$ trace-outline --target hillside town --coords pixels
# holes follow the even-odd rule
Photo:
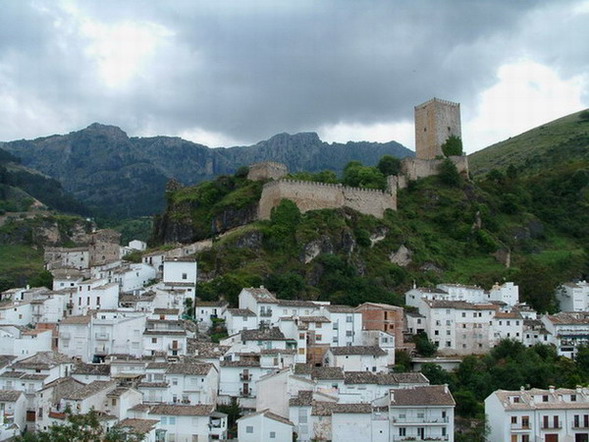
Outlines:
[[[265,287],[243,287],[235,307],[222,300],[211,302],[200,301],[197,291],[198,265],[192,254],[198,244],[146,254],[146,244],[136,240],[121,248],[117,232],[99,229],[88,247],[46,249],[45,264],[53,276],[53,288],[13,288],[0,294],[0,441],[28,432],[46,431],[53,425],[68,425],[68,416],[96,413],[105,432],[115,429],[149,442],[219,440],[259,441],[314,440],[353,441],[454,440],[455,400],[447,385],[432,385],[419,370],[420,364],[431,361],[450,371],[465,355],[484,354],[504,339],[516,340],[528,347],[538,343],[555,345],[559,355],[574,358],[577,347],[587,343],[589,332],[589,283],[563,283],[557,293],[562,312],[552,315],[540,315],[519,300],[518,286],[508,282],[489,289],[447,283],[428,288],[414,287],[406,293],[406,307],[367,302],[355,307],[316,301],[279,299]],[[484,402],[491,426],[489,441],[532,441],[543,435],[556,435],[553,440],[587,440],[570,435],[588,434],[589,392],[586,388],[541,390],[522,387],[521,391],[496,391]],[[414,335],[425,333],[437,349],[437,358],[413,358],[414,372],[395,372],[395,351],[402,350],[415,355]],[[234,405],[240,413],[234,424],[219,407]],[[122,259],[130,252],[142,252],[141,262],[131,263]]]

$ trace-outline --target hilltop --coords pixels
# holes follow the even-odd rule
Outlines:
[[[175,137],[160,136],[145,138],[130,137],[118,127],[95,123],[84,129],[65,135],[56,135],[30,140],[22,140],[3,143],[0,147],[21,159],[23,165],[36,170],[60,182],[64,189],[88,206],[94,214],[107,218],[125,218],[153,214],[162,210],[165,204],[163,192],[167,181],[173,178],[186,186],[212,179],[219,175],[236,173],[239,167],[262,161],[278,161],[286,164],[293,171],[316,171],[327,169],[340,172],[349,161],[358,160],[373,165],[385,154],[399,157],[412,156],[413,152],[395,142],[383,143],[356,142],[328,144],[322,141],[316,133],[279,134],[254,145],[225,148],[212,148]]]
[[[589,160],[589,109],[560,118],[471,154],[468,158],[471,172],[475,177],[487,173],[493,169],[504,171],[510,166],[526,174],[537,173],[541,168],[550,169],[555,165],[564,161],[570,162],[576,160],[585,161]]]

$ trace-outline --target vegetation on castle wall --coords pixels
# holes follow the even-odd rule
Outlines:
[[[463,144],[461,138],[452,134],[442,145],[441,148],[443,153],[445,157],[454,156],[458,156],[463,155]]]

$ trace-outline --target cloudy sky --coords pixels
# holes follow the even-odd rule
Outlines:
[[[0,141],[76,131],[94,122],[118,125],[131,136],[174,135],[212,146],[251,144],[280,132],[317,131],[323,140],[343,142],[349,140],[398,141],[413,149],[413,106],[434,97],[461,102],[464,145],[468,153],[561,116],[589,107],[589,0],[444,0],[216,0],[206,1],[98,0],[3,0],[0,9]]]

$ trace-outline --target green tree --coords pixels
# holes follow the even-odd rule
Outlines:
[[[457,187],[462,183],[462,179],[454,163],[450,159],[446,158],[442,162],[439,167],[439,177],[442,182],[448,186]]]
[[[48,270],[43,270],[35,276],[31,278],[29,282],[30,286],[35,287],[46,287],[52,290],[53,284],[53,275]]]
[[[395,350],[395,361],[396,363],[394,367],[394,372],[407,372],[411,371],[411,362],[412,362],[410,354],[404,350]]]
[[[28,432],[22,436],[18,436],[15,440],[21,442],[94,442],[102,440],[112,442],[116,441],[127,442],[138,442],[143,440],[143,435],[135,432],[117,428],[105,433],[103,428],[98,418],[98,414],[95,410],[91,410],[88,414],[73,414],[70,412],[66,412],[66,422],[60,425],[56,424],[51,425],[47,431],[37,431],[34,433]]]
[[[356,187],[360,187],[378,189],[385,189],[386,185],[386,179],[384,174],[380,170],[375,167],[363,166],[359,161],[353,161],[348,163],[344,169],[343,178],[343,183],[349,186]]]
[[[428,357],[435,355],[437,348],[435,344],[430,340],[425,332],[419,332],[415,337],[414,341],[416,345],[416,350],[421,356]]]
[[[441,146],[443,154],[447,157],[450,156],[458,156],[463,155],[463,146],[461,138],[452,134]]]
[[[377,169],[385,176],[398,175],[401,169],[401,159],[397,158],[390,155],[384,155],[380,160],[377,165]]]

